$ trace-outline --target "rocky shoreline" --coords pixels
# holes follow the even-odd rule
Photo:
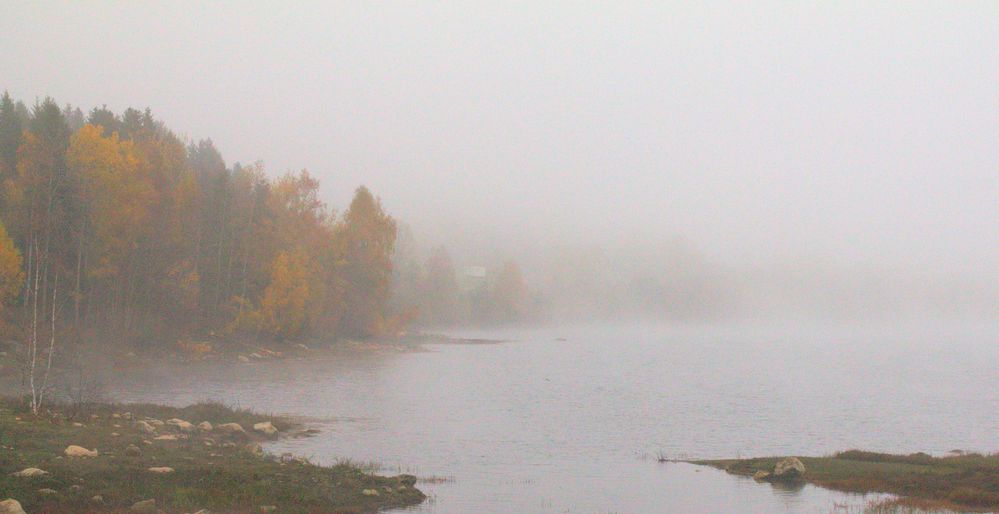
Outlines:
[[[114,404],[57,405],[33,416],[17,399],[0,399],[0,507],[0,514],[92,512],[197,512],[372,512],[386,508],[420,504],[425,498],[412,475],[385,477],[368,474],[353,465],[318,466],[301,457],[265,455],[259,443],[286,437],[310,435],[293,421],[215,404],[200,404],[179,408],[147,404],[118,405]]]

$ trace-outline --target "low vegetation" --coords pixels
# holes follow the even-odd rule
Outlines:
[[[279,458],[263,454],[258,443],[271,438],[293,435],[301,428],[286,420],[209,403],[177,408],[146,404],[89,404],[73,407],[57,405],[36,415],[21,400],[1,399],[0,412],[0,500],[13,497],[29,512],[51,513],[127,511],[140,501],[155,500],[155,508],[167,512],[193,512],[203,509],[218,512],[371,512],[384,508],[419,504],[426,497],[413,486],[417,478],[411,476],[383,477],[370,474],[346,460],[328,468],[286,455]],[[97,451],[96,457],[69,457],[65,450],[71,445]],[[270,421],[279,433],[268,435],[252,427]],[[236,422],[246,431],[225,433],[218,426]],[[30,467],[43,471],[32,476],[16,476]],[[144,431],[140,420],[149,420],[155,431]],[[180,419],[196,425],[185,429],[172,419]],[[195,426],[206,421],[213,425],[212,430]]]
[[[824,487],[841,491],[862,493],[875,492],[894,494],[943,509],[982,511],[999,509],[999,454],[987,455],[956,452],[948,456],[936,457],[923,453],[898,455],[851,450],[824,457],[800,457],[806,468],[802,477],[805,481]],[[765,458],[693,461],[697,464],[709,465],[734,474],[752,476],[761,471],[770,472],[781,457]]]

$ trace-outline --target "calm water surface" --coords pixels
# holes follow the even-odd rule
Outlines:
[[[494,512],[498,513],[833,512],[835,504],[853,505],[856,513],[872,497],[839,494],[810,486],[788,491],[707,468],[655,462],[657,451],[676,457],[705,458],[798,454],[817,455],[853,448],[898,452],[946,452],[954,448],[999,452],[999,332],[994,325],[926,326],[908,328],[811,326],[774,327],[597,327],[467,333],[459,335],[508,339],[508,343],[492,345],[432,345],[429,352],[326,355],[320,358],[252,363],[205,363],[118,377],[109,387],[115,399],[151,401],[180,405],[209,398],[269,412],[313,417],[322,433],[315,438],[276,442],[268,450],[301,454],[327,464],[343,457],[381,463],[385,473],[402,472],[448,478],[447,482],[420,486],[432,499],[415,510],[432,513]]]

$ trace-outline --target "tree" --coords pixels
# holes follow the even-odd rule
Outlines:
[[[273,263],[270,283],[265,290],[262,298],[258,316],[260,328],[271,335],[285,339],[297,337],[305,331],[308,322],[306,306],[310,295],[310,285],[308,279],[308,257],[304,250],[297,249],[291,252],[280,252]]]
[[[426,278],[423,290],[424,321],[434,324],[441,324],[452,323],[457,320],[458,308],[458,289],[454,269],[450,255],[445,247],[441,246],[433,251],[426,264]]]
[[[514,261],[509,261],[504,264],[496,278],[492,292],[492,300],[493,320],[500,322],[507,322],[522,321],[527,313],[527,290],[520,269]]]
[[[4,92],[0,100],[0,181],[4,182],[12,177],[16,173],[17,161],[17,150],[20,144],[23,128],[22,120],[18,113],[14,102],[8,93]]]
[[[22,267],[22,255],[8,234],[4,225],[0,221],[0,314],[5,313],[5,308],[8,303],[19,295],[24,283],[25,277]]]
[[[339,235],[344,264],[343,277],[345,284],[344,301],[345,311],[341,321],[342,334],[366,337],[380,334],[388,298],[392,269],[391,259],[396,233],[396,222],[383,211],[380,201],[375,198],[366,187],[361,186],[357,190],[344,219]]]

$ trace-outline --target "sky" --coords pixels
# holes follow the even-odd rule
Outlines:
[[[147,107],[185,138],[212,138],[229,163],[263,160],[272,175],[305,168],[321,178],[326,201],[342,209],[358,184],[365,184],[427,244],[451,243],[529,253],[539,246],[561,244],[629,245],[681,239],[715,262],[749,266],[800,260],[994,278],[999,274],[999,6],[993,2],[822,2],[806,3],[624,2],[51,2],[6,0],[0,19],[0,88],[29,103],[47,95],[74,106]]]

